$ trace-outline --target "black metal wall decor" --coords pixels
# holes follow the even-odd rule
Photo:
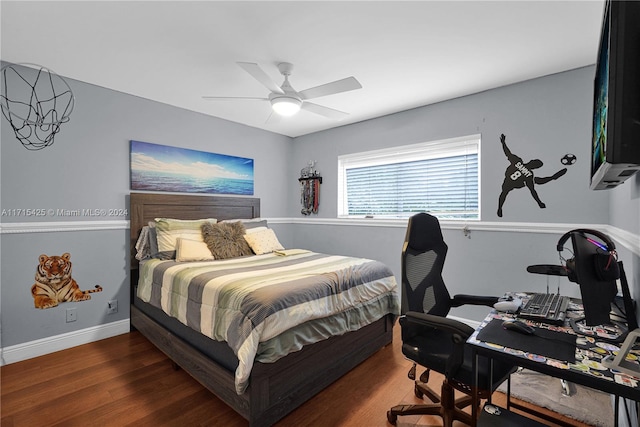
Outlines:
[[[299,181],[301,185],[301,202],[302,206],[301,213],[305,215],[317,214],[319,205],[320,185],[322,182],[322,178],[315,167],[316,161],[309,161],[308,166],[301,170]]]
[[[75,101],[70,87],[64,79],[46,67],[33,64],[10,64],[0,68],[0,108],[13,129],[16,136],[27,150],[40,150],[53,144],[55,135],[60,131],[61,125],[69,120]]]

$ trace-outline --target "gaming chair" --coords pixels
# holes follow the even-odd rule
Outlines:
[[[434,404],[401,404],[390,409],[387,414],[388,421],[395,426],[398,416],[421,414],[442,416],[444,426],[450,426],[455,419],[472,425],[471,415],[461,409],[472,404],[474,376],[471,350],[465,343],[475,330],[462,322],[446,318],[451,308],[469,304],[491,306],[498,301],[497,297],[462,295],[455,295],[452,299],[441,276],[448,247],[444,241],[438,218],[426,213],[413,215],[409,220],[402,252],[402,297],[400,322],[402,333],[402,353],[414,363],[408,374],[409,378],[415,381],[415,395],[419,398],[428,397]],[[494,361],[492,381],[489,361],[481,357],[478,364],[478,385],[480,398],[485,399],[515,370],[515,366]],[[427,386],[430,369],[446,376],[439,395]],[[416,363],[426,368],[420,378],[416,380]],[[454,399],[454,389],[462,392],[466,395],[458,400]]]

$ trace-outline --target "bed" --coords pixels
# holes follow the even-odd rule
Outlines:
[[[162,351],[178,366],[186,371],[219,398],[248,420],[250,426],[271,426],[383,347],[392,343],[392,330],[397,314],[397,303],[389,304],[389,310],[367,325],[312,343],[307,343],[299,350],[294,343],[287,355],[268,358],[273,346],[263,354],[258,344],[247,346],[258,351],[254,361],[244,356],[246,346],[235,337],[227,342],[216,340],[185,320],[187,308],[176,308],[173,315],[167,315],[158,296],[155,305],[151,296],[152,291],[148,271],[157,276],[159,270],[173,271],[176,278],[191,274],[181,272],[186,266],[173,260],[138,263],[136,245],[144,226],[158,217],[191,220],[214,217],[217,221],[260,218],[260,202],[258,198],[221,196],[130,193],[131,286],[131,325]],[[330,255],[310,253],[306,251],[283,251],[285,256],[269,253],[218,261],[190,263],[201,267],[205,264],[212,264],[218,269],[231,268],[231,272],[246,271],[245,266],[237,267],[239,263],[250,262],[275,271],[298,271],[311,265],[333,262],[357,262]],[[392,275],[381,282],[387,287],[392,280],[395,289],[395,280]],[[290,267],[300,257],[304,267]],[[302,327],[314,325],[314,320],[305,322]],[[252,335],[250,330],[242,339],[248,341],[247,337]],[[282,258],[286,266],[275,265],[280,262]],[[286,279],[285,283],[288,287],[292,281]],[[137,288],[140,283],[140,296]]]

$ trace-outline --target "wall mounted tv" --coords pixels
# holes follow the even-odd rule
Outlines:
[[[612,1],[608,0],[605,5],[594,83],[593,136],[592,140],[591,177],[590,189],[594,190],[614,188],[636,173],[640,168],[640,2],[632,1]]]

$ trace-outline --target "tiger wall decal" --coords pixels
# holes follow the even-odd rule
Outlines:
[[[71,270],[70,253],[65,253],[61,256],[48,256],[43,254],[39,256],[39,264],[36,270],[35,279],[36,283],[32,286],[31,291],[34,301],[35,308],[42,309],[56,307],[60,302],[83,301],[91,299],[90,293],[99,292],[104,289],[99,285],[96,285],[94,289],[82,291],[75,280],[71,277]]]

